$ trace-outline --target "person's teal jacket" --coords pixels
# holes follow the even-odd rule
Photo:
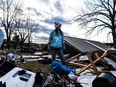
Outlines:
[[[62,31],[62,36],[60,35],[60,31],[58,36],[55,31],[54,29],[50,34],[49,41],[51,47],[55,48],[59,48],[63,47],[64,39],[64,33]]]

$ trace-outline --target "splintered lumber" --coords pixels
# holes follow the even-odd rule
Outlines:
[[[79,63],[74,63],[73,60],[78,58],[82,53],[80,53],[76,55],[67,60],[67,63],[70,65],[81,67],[83,67],[87,66],[87,65]]]
[[[107,55],[110,53],[108,52],[112,49],[107,49],[100,58],[98,55],[98,58],[93,62],[94,64],[101,60],[103,58]],[[84,71],[92,66],[92,64],[90,64],[88,65],[80,70],[80,71],[77,72],[77,75],[79,75]]]
[[[98,72],[102,73],[109,72],[111,71],[109,70],[98,70]]]
[[[69,62],[78,57],[82,54],[80,53],[68,59],[67,62]]]
[[[108,65],[106,61],[102,59],[99,61],[105,68],[108,68]],[[96,52],[95,54],[96,58],[99,58],[98,54]]]
[[[79,63],[67,62],[70,66],[71,65],[81,67],[86,67],[87,65]]]
[[[67,62],[69,65],[72,65],[80,67],[86,67],[87,65],[79,63]],[[56,60],[61,62],[61,59],[56,59]]]
[[[100,59],[105,61],[103,62],[105,63],[101,63],[106,66],[103,67],[111,68],[109,69],[115,70],[115,69],[109,62],[104,59]],[[96,54],[95,54],[97,58],[100,57]],[[113,60],[112,59],[112,61],[113,61]]]
[[[92,66],[94,73],[98,73],[98,71],[94,63],[93,62],[92,57],[91,59],[91,54],[87,54],[89,60]]]

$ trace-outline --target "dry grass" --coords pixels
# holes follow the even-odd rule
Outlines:
[[[37,61],[29,61],[25,63],[18,63],[18,66],[21,68],[31,71],[36,73],[38,69],[39,67],[41,71],[45,73],[45,76],[47,76],[49,72],[50,68],[50,64],[43,64]],[[42,87],[40,86],[42,85],[38,84],[33,87]]]
[[[50,64],[44,64],[40,63],[37,61],[29,61],[25,63],[18,63],[18,66],[24,69],[29,70],[36,73],[38,69],[39,67],[40,69],[40,70],[46,74],[48,74],[48,73],[50,69]]]
[[[39,68],[42,72],[45,72],[43,73],[47,76],[50,70],[50,64],[43,64],[37,61],[28,61],[25,63],[19,62],[18,60],[17,64],[19,68],[20,66],[20,68],[28,70],[36,73]],[[1,51],[3,50],[0,50],[0,56],[2,56],[4,60],[5,57],[6,59],[6,55],[7,51],[5,50]],[[23,54],[26,55],[33,55],[31,54]],[[42,87],[38,85],[37,85],[36,87]]]

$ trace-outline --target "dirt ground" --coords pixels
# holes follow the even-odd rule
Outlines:
[[[38,69],[39,69],[46,74],[48,74],[48,73],[50,69],[50,64],[43,64],[37,61],[28,61],[25,63],[18,63],[18,66],[22,68],[36,73]]]
[[[45,79],[48,74],[50,70],[50,64],[43,64],[37,61],[28,61],[25,63],[18,63],[18,66],[22,68],[36,73],[38,69],[39,68],[43,73],[44,71],[45,77]],[[33,87],[41,87],[39,84],[35,86]]]

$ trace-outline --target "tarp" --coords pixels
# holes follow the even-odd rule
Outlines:
[[[4,34],[2,30],[0,28],[0,49],[4,39]]]

